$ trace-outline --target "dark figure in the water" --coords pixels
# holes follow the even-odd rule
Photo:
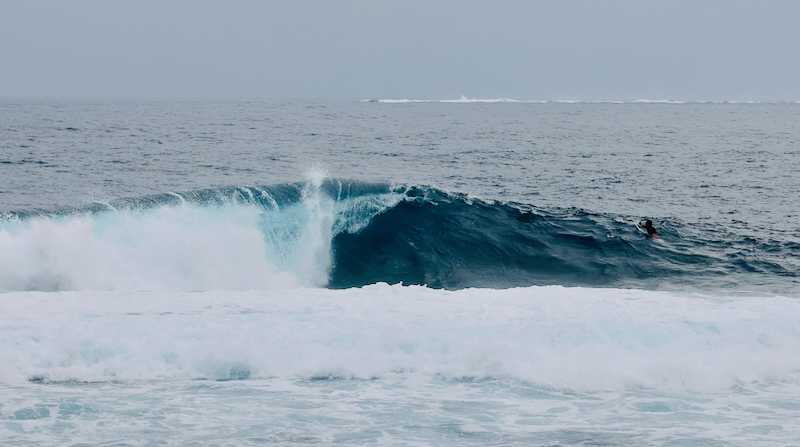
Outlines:
[[[654,228],[651,220],[647,220],[647,221],[643,223],[642,222],[638,223],[643,226],[643,228],[648,232],[647,237],[650,238],[658,238],[662,237],[660,235],[655,228]]]

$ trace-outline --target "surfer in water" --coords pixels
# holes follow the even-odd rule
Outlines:
[[[662,237],[660,235],[655,228],[654,228],[651,220],[647,220],[646,222],[642,222],[638,223],[647,231],[647,236],[645,237],[652,238],[658,238]]]

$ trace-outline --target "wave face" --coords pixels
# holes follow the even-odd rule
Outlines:
[[[324,179],[318,174],[306,182],[258,187],[224,188],[128,199],[39,213],[6,213],[0,223],[0,291],[42,290],[266,290],[299,287],[350,288],[381,282],[425,285],[435,288],[458,289],[472,287],[504,288],[537,285],[629,287],[780,292],[795,290],[798,283],[797,244],[718,232],[714,227],[653,218],[664,239],[646,240],[632,218],[573,209],[538,209],[526,204],[484,201],[427,187],[413,187]]]
[[[647,240],[633,219],[569,209],[540,211],[526,205],[491,203],[427,188],[412,188],[404,192],[404,200],[373,219],[359,233],[339,233],[334,240],[335,258],[330,287],[349,287],[378,282],[417,284],[453,289],[469,287],[508,287],[556,284],[575,286],[615,286],[657,288],[665,286],[669,288],[693,287],[713,289],[734,288],[747,283],[748,287],[780,288],[783,282],[789,291],[797,282],[796,250],[798,245],[790,242],[766,241],[720,233],[707,225],[686,226],[679,222],[661,221],[656,223],[664,237],[659,240]]]

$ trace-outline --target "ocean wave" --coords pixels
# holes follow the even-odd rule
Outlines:
[[[503,98],[486,99],[468,98],[462,95],[460,99],[450,100],[443,99],[438,102],[445,103],[510,103],[533,102],[542,102],[540,101],[528,101]]]
[[[538,285],[629,287],[652,289],[746,290],[769,292],[796,291],[798,280],[797,244],[790,241],[759,240],[749,236],[723,233],[702,223],[687,225],[680,221],[651,216],[664,238],[647,240],[636,224],[640,216],[620,216],[575,209],[539,209],[529,204],[493,202],[427,187],[318,178],[303,182],[279,185],[221,188],[125,199],[39,213],[4,213],[0,222],[0,291],[46,290],[269,290],[300,287],[350,288],[381,282],[425,285],[436,288],[459,289],[472,287],[503,288]]]
[[[321,287],[326,285],[331,267],[333,235],[344,232],[358,232],[376,214],[400,201],[400,194],[392,193],[390,185],[327,181],[320,178],[299,183],[257,187],[222,188],[91,203],[81,207],[33,213],[5,212],[0,221],[0,291],[23,290],[207,290],[216,289],[239,290],[253,289],[266,290],[297,287]]]
[[[746,100],[685,100],[663,99],[636,99],[632,100],[628,99],[590,100],[567,99],[557,100],[523,100],[507,98],[490,98],[486,99],[474,98],[469,98],[463,96],[458,99],[371,99],[360,100],[363,102],[386,103],[463,103],[467,104],[472,103],[522,103],[545,104],[665,104],[672,105],[695,104],[783,104],[789,105],[800,104],[800,101],[768,101]]]
[[[547,284],[654,288],[697,287],[705,289],[764,286],[768,289],[788,279],[796,285],[797,271],[791,255],[796,245],[791,242],[763,241],[723,234],[700,225],[685,226],[679,221],[655,220],[664,238],[650,241],[643,236],[635,218],[595,213],[576,209],[538,209],[526,204],[489,202],[430,188],[411,187],[404,191],[404,199],[376,216],[359,233],[339,233],[334,240],[334,260],[329,287],[350,287],[379,282],[419,284],[450,289],[469,287],[512,287]]]
[[[421,100],[401,99],[380,99],[376,100],[362,100],[362,102],[367,102],[388,103],[420,103],[437,102],[434,100]]]

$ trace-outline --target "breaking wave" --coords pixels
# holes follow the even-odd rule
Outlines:
[[[426,285],[434,288],[457,289],[472,287],[501,288],[538,285],[756,291],[772,293],[795,290],[798,283],[798,245],[790,241],[762,240],[652,216],[664,238],[649,241],[635,224],[642,216],[621,216],[574,209],[539,209],[529,204],[493,202],[422,186],[406,186],[318,178],[299,183],[204,190],[125,199],[45,212],[6,212],[0,221],[0,291],[112,290],[269,290],[302,287],[352,288],[381,282]]]

